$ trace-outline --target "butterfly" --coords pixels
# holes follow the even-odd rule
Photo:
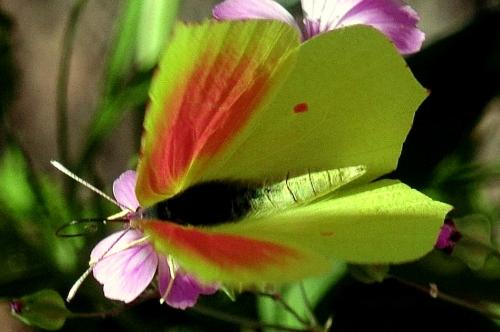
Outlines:
[[[364,26],[347,27],[322,34],[302,43],[297,30],[279,21],[206,21],[200,24],[179,24],[161,60],[150,89],[150,102],[145,116],[135,191],[140,208],[129,216],[131,226],[143,232],[158,253],[170,257],[186,272],[205,282],[215,282],[234,287],[290,282],[329,272],[334,260],[344,260],[355,263],[400,263],[417,259],[432,249],[450,206],[434,200],[396,180],[374,180],[395,169],[406,136],[411,126],[414,113],[427,94],[415,79],[391,42],[375,29]],[[218,215],[218,204],[229,206],[230,213]]]

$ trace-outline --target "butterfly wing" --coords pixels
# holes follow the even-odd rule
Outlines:
[[[270,102],[253,116],[223,152],[213,157],[211,166],[203,170],[201,180],[228,178],[255,180],[283,180],[287,175],[294,176],[314,171],[360,165],[365,165],[368,171],[361,180],[368,182],[395,169],[406,136],[412,124],[414,113],[427,94],[412,75],[403,59],[388,39],[373,28],[364,26],[356,26],[332,31],[312,38],[295,49],[292,67],[286,79]]]
[[[200,180],[202,172],[214,166],[211,161],[214,155],[223,154],[227,146],[254,113],[260,110],[286,75],[286,68],[292,65],[279,66],[280,61],[299,44],[299,36],[293,28],[279,22],[209,22],[199,25],[179,25],[161,61],[150,91],[150,103],[145,120],[136,190],[141,206],[148,206],[158,201],[172,196]],[[283,73],[276,73],[279,68]]]
[[[140,221],[140,225],[149,236],[157,251],[173,256],[186,271],[206,281],[215,281],[236,287],[260,284],[289,282],[330,271],[334,259],[340,259],[355,263],[377,264],[405,262],[419,258],[433,248],[439,228],[447,212],[451,209],[449,205],[435,201],[397,181],[384,180],[337,193],[334,197],[304,206],[300,206],[261,217],[251,217],[235,223],[229,223],[205,228],[184,226],[162,221],[146,220]]]
[[[359,165],[367,165],[366,182],[394,169],[415,111],[426,95],[425,90],[417,83],[390,41],[372,28],[358,26],[327,32],[300,45],[296,30],[278,22],[262,21],[228,22],[207,22],[201,25],[179,26],[160,64],[160,68],[152,84],[151,101],[145,121],[136,192],[142,207],[172,196],[194,184],[205,181],[226,179],[257,181],[273,181],[314,171]]]

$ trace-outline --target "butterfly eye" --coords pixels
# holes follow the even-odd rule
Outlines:
[[[100,225],[103,225],[109,222],[127,222],[127,219],[115,219],[111,220],[103,218],[81,218],[83,219],[74,220],[68,223],[64,224],[57,229],[55,233],[57,237],[76,237],[89,235],[96,232],[99,228]]]

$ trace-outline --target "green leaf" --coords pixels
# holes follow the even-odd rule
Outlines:
[[[142,0],[142,4],[137,34],[136,57],[136,62],[140,70],[146,71],[155,66],[161,53],[166,45],[175,21],[179,6],[180,0]]]
[[[349,267],[349,271],[354,278],[361,282],[369,284],[372,283],[381,282],[387,277],[390,268],[389,265],[380,264],[374,265],[360,265],[350,264]]]
[[[278,0],[277,2],[281,4],[282,6],[286,8],[290,8],[291,7],[299,4],[299,0]]]
[[[31,187],[28,177],[28,166],[21,151],[17,148],[11,145],[6,148],[0,160],[0,182],[2,185],[2,190],[0,190],[0,205],[4,207],[11,215],[16,216],[16,219],[26,217],[30,215],[36,200]]]
[[[121,15],[119,19],[116,34],[112,51],[108,56],[107,65],[108,70],[106,74],[105,83],[105,94],[109,94],[112,89],[124,84],[120,84],[127,75],[133,62],[134,57],[134,53],[131,47],[135,44],[141,9],[141,0],[128,0],[125,4]]]
[[[140,79],[132,84],[130,82],[130,73],[134,62],[135,52],[133,47],[136,43],[137,37],[137,32],[142,5],[142,1],[136,0],[130,0],[126,2],[119,20],[113,48],[108,56],[106,68],[108,69],[105,75],[103,90],[96,114],[91,123],[88,136],[81,156],[79,160],[77,172],[81,172],[81,167],[83,167],[93,155],[105,138],[119,122],[124,112],[147,101],[147,89],[149,85],[149,77]]]
[[[470,215],[460,218],[453,219],[457,229],[462,235],[462,237],[454,247],[452,255],[461,260],[473,270],[478,270],[483,267],[488,257],[495,249],[491,240],[491,225],[488,219],[481,215]]]
[[[305,279],[302,283],[302,286],[298,283],[284,287],[280,290],[280,294],[283,300],[289,305],[302,317],[306,319],[310,319],[310,313],[309,304],[313,309],[317,305],[327,291],[337,283],[347,270],[347,264],[338,261],[332,268],[332,272],[328,275],[321,277]],[[304,327],[294,316],[275,300],[267,297],[259,297],[257,301],[259,316],[263,322],[271,324],[278,324],[286,326],[299,328]],[[307,297],[307,302],[304,297],[304,293]],[[303,287],[304,292],[300,289]]]
[[[145,80],[133,86],[126,88],[119,94],[106,100],[94,119],[91,125],[84,150],[81,157],[79,165],[85,164],[91,159],[93,154],[97,149],[105,138],[120,122],[121,119],[125,112],[146,102],[148,93],[149,80]]]
[[[469,154],[461,155],[465,153],[458,151],[450,155],[440,162],[434,173],[432,181],[426,191],[433,198],[446,201],[455,206],[460,207],[460,214],[465,215],[472,213],[478,213],[489,214],[494,213],[493,207],[483,189],[486,186],[500,176],[500,165],[497,163],[482,164],[470,162],[470,158]]]
[[[69,222],[72,216],[70,211],[68,199],[60,187],[55,183],[53,178],[46,176],[41,176],[38,181],[41,206],[43,203],[43,213],[35,214],[36,210],[32,213],[30,226],[35,227],[37,231],[36,242],[36,246],[40,248],[40,251],[45,252],[49,261],[57,267],[60,272],[67,273],[72,273],[76,269],[81,251],[86,239],[84,237],[68,239],[63,239],[56,236],[56,230],[63,224]]]
[[[71,313],[66,307],[64,302],[60,295],[56,291],[49,289],[44,289],[33,294],[25,296],[20,299],[11,302],[12,314],[26,324],[49,330],[59,330],[64,324],[66,319]]]

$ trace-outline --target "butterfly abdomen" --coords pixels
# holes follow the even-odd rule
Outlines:
[[[286,179],[280,182],[258,188],[256,196],[250,200],[251,209],[254,214],[266,214],[275,210],[282,210],[298,204],[306,204],[325,195],[363,175],[366,170],[366,166],[355,166],[343,168],[316,172],[309,172],[303,175]]]

